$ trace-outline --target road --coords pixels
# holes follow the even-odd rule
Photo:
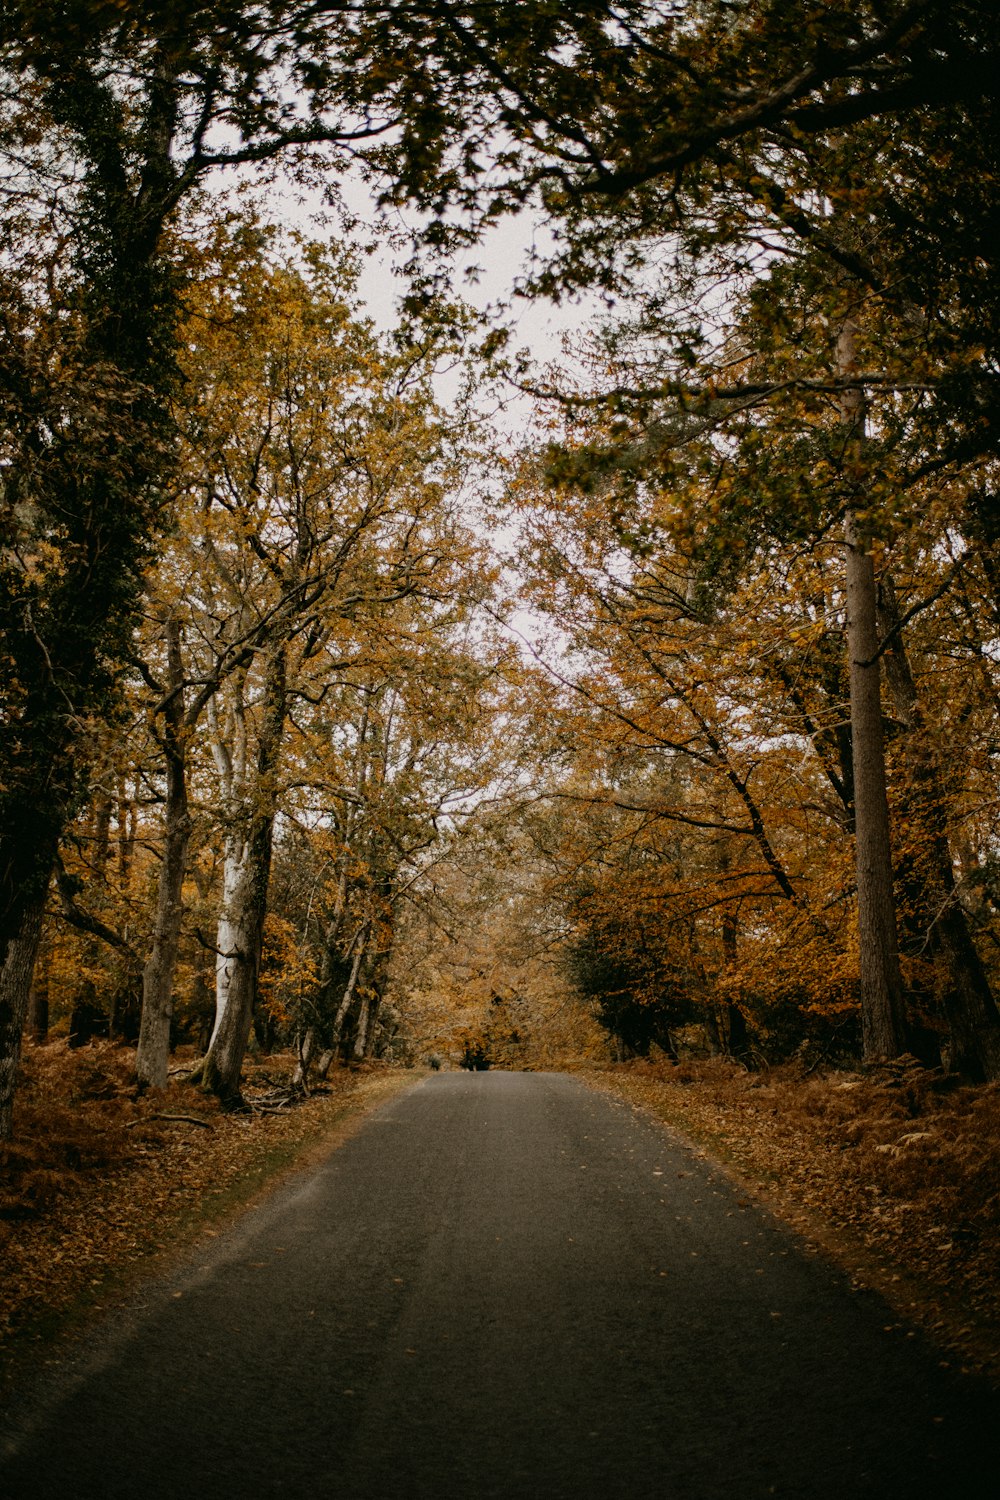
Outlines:
[[[843,1277],[740,1195],[738,1187],[658,1125],[570,1077],[554,1074],[454,1073],[431,1076],[383,1106],[317,1170],[293,1180],[103,1327],[55,1387],[8,1435],[0,1492],[11,1500],[263,1500],[283,1496],[337,1500],[645,1500],[754,1500],[765,1497],[973,1500],[1000,1495],[997,1405],[984,1390],[941,1369],[939,1357],[906,1332],[874,1294],[854,1291]]]

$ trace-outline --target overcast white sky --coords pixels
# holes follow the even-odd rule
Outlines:
[[[524,270],[533,244],[544,252],[550,240],[545,228],[526,213],[493,229],[483,243],[461,256],[456,265],[455,290],[479,310],[491,310],[500,303],[508,303],[518,273]],[[503,316],[514,325],[513,346],[529,348],[540,361],[558,355],[562,334],[579,328],[588,315],[586,304],[534,302],[518,299]],[[361,292],[371,314],[381,326],[390,327],[396,320],[395,303],[405,290],[403,280],[395,274],[393,256],[387,247],[374,253],[367,261],[361,279]],[[349,211],[364,221],[376,222],[376,210],[364,182],[343,177],[338,185]],[[311,208],[307,201],[298,211],[307,223]],[[475,280],[467,279],[465,272],[476,267],[480,273]]]
[[[549,240],[545,228],[525,214],[492,229],[485,241],[458,259],[453,288],[476,308],[489,313],[502,306],[497,316],[512,327],[511,350],[528,349],[536,362],[542,364],[559,357],[563,336],[581,329],[597,310],[596,302],[567,302],[557,305],[539,300],[511,299],[517,276],[525,271],[533,245],[544,253]],[[398,319],[397,303],[406,291],[405,280],[395,272],[407,253],[394,256],[386,238],[364,261],[359,291],[369,313],[383,329],[392,327]],[[277,199],[269,195],[267,211],[285,215],[285,220],[308,233],[313,225],[318,239],[334,231],[328,210],[325,216],[321,198],[305,199],[291,187]],[[513,449],[527,438],[533,412],[533,402],[511,386],[499,409],[489,412],[498,437]],[[363,181],[341,180],[339,187],[348,210],[364,222],[377,223],[377,213]],[[514,609],[510,623],[519,640],[538,642],[548,631],[530,610]],[[514,543],[514,533],[502,524],[494,538],[503,552]],[[446,403],[455,391],[446,377],[440,383],[439,398]],[[482,268],[476,280],[467,280],[464,273],[469,266]]]

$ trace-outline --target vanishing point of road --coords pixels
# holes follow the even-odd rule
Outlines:
[[[736,1185],[662,1127],[566,1075],[448,1072],[427,1078],[378,1109],[322,1166],[292,1180],[92,1336],[89,1348],[8,1435],[0,1491],[9,1500],[313,1500],[750,1500],[770,1496],[823,1500],[980,1500],[1000,1496],[1000,1408],[982,1385],[958,1378],[870,1292],[862,1292],[741,1195]]]

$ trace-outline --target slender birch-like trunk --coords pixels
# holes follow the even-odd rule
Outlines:
[[[173,615],[166,620],[168,702],[164,712],[163,742],[166,764],[166,784],[164,814],[164,844],[158,884],[156,912],[152,948],[143,972],[142,1012],[135,1073],[142,1084],[157,1088],[167,1087],[174,980],[183,913],[183,888],[192,823],[188,806],[184,712],[184,682],[179,623]]]
[[[241,1102],[240,1078],[257,998],[277,802],[277,773],[281,755],[287,706],[287,664],[285,643],[281,641],[271,647],[265,665],[263,695],[254,778],[248,789],[250,807],[242,848],[234,837],[229,852],[232,856],[218,931],[217,1012],[212,1039],[198,1071],[201,1084],[230,1106]]]
[[[354,954],[349,977],[335,1015],[331,1030],[332,1034],[332,1047],[335,1052],[340,1044],[345,1023],[354,1001],[362,962],[365,956],[370,924],[366,924],[356,935]]]
[[[216,931],[215,1012],[209,1047],[213,1044],[223,1025],[230,1003],[233,981],[241,954],[245,953],[250,938],[247,926],[247,869],[250,852],[246,831],[240,827],[229,832],[224,839],[222,896]]]
[[[310,1026],[300,1036],[298,1047],[298,1061],[292,1077],[292,1087],[300,1088],[308,1094],[309,1090],[308,1080],[310,1067],[319,1045],[319,1037],[315,1026]]]

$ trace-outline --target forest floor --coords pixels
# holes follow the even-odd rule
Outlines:
[[[955,1366],[975,1370],[1000,1383],[1000,1087],[966,1088],[904,1062],[867,1075],[787,1066],[751,1073],[726,1060],[683,1061],[678,1067],[665,1060],[572,1071],[661,1118],[722,1163],[744,1188],[888,1300],[898,1317],[924,1327]],[[182,1081],[183,1056],[167,1095],[136,1097],[130,1050],[99,1043],[76,1052],[57,1042],[26,1049],[13,1143],[0,1147],[0,1388],[59,1333],[85,1326],[92,1312],[121,1300],[130,1288],[203,1236],[211,1236],[285,1174],[328,1152],[377,1102],[416,1080],[415,1071],[371,1066],[332,1072],[325,1088],[294,1108],[282,1108],[282,1091],[295,1059],[284,1056],[249,1061],[246,1074],[247,1115],[226,1115],[213,1100]]]
[[[26,1049],[16,1107],[14,1142],[0,1145],[0,1396],[41,1347],[87,1323],[92,1313],[121,1301],[138,1279],[157,1272],[201,1236],[211,1236],[290,1172],[323,1155],[355,1128],[369,1109],[419,1076],[412,1071],[365,1066],[337,1070],[303,1102],[287,1108],[283,1096],[296,1059],[290,1055],[248,1061],[243,1077],[248,1113],[224,1114],[216,1101],[182,1080],[186,1059],[177,1056],[167,1095],[136,1095],[133,1051],[101,1042],[72,1052],[63,1041]]]
[[[1000,1385],[1000,1086],[966,1087],[905,1060],[863,1075],[832,1070],[808,1072],[798,1063],[752,1073],[730,1061],[710,1059],[673,1064],[666,1060],[650,1063],[639,1061],[586,1073],[591,1080],[662,1119],[723,1164],[755,1197],[843,1266],[858,1283],[879,1291],[898,1317],[923,1329],[956,1367],[977,1372]]]

